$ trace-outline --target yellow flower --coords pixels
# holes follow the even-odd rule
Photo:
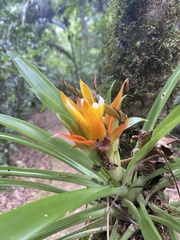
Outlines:
[[[80,132],[74,132],[70,129],[70,135],[66,134],[60,134],[73,141],[77,144],[84,144],[91,148],[97,146],[101,140],[103,142],[104,138],[109,139],[110,143],[113,144],[113,142],[119,138],[122,133],[128,126],[128,117],[124,123],[118,126],[119,120],[109,114],[104,114],[105,106],[103,97],[99,97],[98,102],[93,96],[88,86],[80,79],[80,87],[82,98],[76,97],[76,103],[69,98],[62,92],[60,92],[61,97],[64,105],[73,117],[80,128]],[[117,111],[120,106],[122,101],[122,97],[124,86],[127,81],[127,79],[123,84],[118,94],[114,100],[111,104],[110,107]],[[53,136],[58,136],[58,133]]]
[[[96,102],[88,86],[81,80],[80,81],[80,85],[81,91],[83,98],[77,100],[77,104],[76,104],[62,92],[61,93],[61,97],[64,104],[64,105],[67,109],[72,115],[78,123],[84,135],[80,137],[81,136],[71,134],[70,136],[66,135],[66,137],[70,138],[72,140],[77,143],[82,143],[92,147],[93,146],[95,145],[95,141],[100,140],[101,140],[105,137],[106,133],[106,129],[103,122],[104,108],[104,99],[100,96],[98,102]]]

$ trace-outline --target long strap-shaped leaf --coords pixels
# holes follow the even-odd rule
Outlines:
[[[106,179],[100,172],[96,172],[92,170],[92,165],[93,163],[91,158],[86,154],[78,149],[74,148],[69,144],[63,140],[59,138],[55,137],[50,139],[51,134],[44,130],[34,125],[19,119],[14,118],[6,115],[0,114],[0,124],[1,124],[10,128],[34,140],[36,142],[33,142],[28,139],[23,138],[15,135],[9,134],[9,140],[8,138],[8,134],[1,133],[0,138],[15,142],[19,142],[21,144],[38,149],[39,150],[53,156],[71,166],[77,170],[83,173],[100,176],[100,178],[106,181]],[[82,167],[81,169],[80,164]]]
[[[55,110],[63,111],[63,105],[58,91],[54,85],[34,66],[27,60],[22,57],[16,53],[14,52],[8,51],[7,53],[12,60],[15,64],[17,68],[22,75],[29,84],[33,90],[35,90],[39,95],[39,93],[49,97],[52,101],[47,107],[53,110],[57,109]]]
[[[68,182],[78,184],[82,186],[93,187],[97,187],[99,186],[98,181],[99,179],[94,176],[93,177],[88,175],[77,174],[64,172],[58,172],[46,170],[36,169],[20,168],[8,166],[0,166],[0,176],[14,176],[25,177],[36,178],[52,180],[60,181],[64,182]]]
[[[87,170],[89,169],[85,167],[83,167],[83,165],[79,163],[78,155],[76,155],[77,158],[70,157],[70,154],[65,155],[62,149],[62,152],[60,148],[65,149],[69,152],[69,149],[68,149],[62,146],[64,145],[59,145],[59,150],[55,150],[57,149],[48,144],[41,144],[38,142],[34,141],[30,139],[23,138],[23,137],[11,134],[5,133],[0,133],[0,139],[1,139],[17,143],[21,144],[28,147],[36,149],[40,151],[48,154],[58,159],[67,164],[78,171],[83,173],[86,174],[92,174],[91,171]]]
[[[155,211],[155,215],[157,216],[150,216],[153,220],[162,224],[168,227],[169,228],[174,230],[178,232],[179,234],[180,232],[180,225],[179,218],[177,218],[174,216],[172,216],[165,211],[160,208],[154,204],[153,203],[149,203],[149,206],[154,213]]]
[[[48,226],[58,219],[62,218],[67,212],[72,211],[78,208],[83,205],[91,202],[96,199],[108,196],[112,196],[117,194],[119,188],[96,187],[98,188],[90,188],[67,192],[50,197],[31,203],[25,205],[19,208],[9,212],[0,215],[0,227],[1,239],[19,239],[17,240],[33,239],[33,236],[39,233]],[[127,193],[127,189],[125,188],[120,192],[120,197],[124,197]],[[8,225],[8,231],[6,230]]]
[[[36,67],[27,60],[21,56],[14,52],[10,51],[7,52],[7,53],[14,63],[21,74],[31,87],[31,89],[41,101],[44,105],[56,114],[61,120],[65,126],[66,126],[69,122],[72,127],[73,125],[76,130],[77,126],[73,118],[64,106],[64,105],[61,99],[58,89],[48,80],[46,76],[39,71]]]
[[[65,229],[69,229],[71,227],[81,223],[87,223],[84,225],[88,226],[88,224],[89,220],[94,221],[92,220],[99,219],[105,215],[107,211],[107,204],[105,203],[100,203],[86,209],[84,209],[81,211],[72,215],[66,217],[57,221],[43,231],[39,234],[34,237],[33,240],[44,239],[47,237],[52,235]],[[102,225],[102,220],[101,223]]]
[[[155,124],[162,110],[170,95],[175,87],[177,83],[180,79],[180,66],[179,64],[164,86],[160,92],[153,105],[147,117],[147,119],[148,121],[144,123],[143,129],[147,131],[149,131],[153,130]]]
[[[144,239],[149,240],[155,239],[157,240],[161,240],[161,237],[156,228],[153,222],[148,213],[144,204],[144,199],[142,195],[139,195],[137,198],[137,200],[139,204],[140,208],[139,209],[140,219],[140,223],[139,221],[141,231],[143,235]]]
[[[65,191],[65,190],[49,185],[38,182],[27,181],[14,179],[4,178],[0,178],[0,185],[3,186],[19,186],[29,188],[39,189],[41,190],[57,193],[61,193]]]
[[[140,227],[140,229],[143,235],[144,239],[149,240],[155,239],[157,240],[161,240],[161,238],[156,228],[148,214],[148,212],[147,212],[143,202],[142,201],[139,196],[138,196],[137,200],[140,206],[140,207],[137,208],[132,202],[126,199],[123,199],[123,202],[124,206],[128,207],[129,211],[131,211],[132,215],[134,216]]]

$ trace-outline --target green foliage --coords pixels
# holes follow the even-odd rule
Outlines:
[[[8,178],[2,178],[0,184],[7,186],[23,186],[36,188],[52,192],[57,194],[50,197],[30,203],[9,212],[0,215],[0,230],[2,239],[9,239],[13,237],[17,239],[43,239],[79,223],[84,223],[85,225],[74,231],[58,239],[87,239],[90,235],[94,238],[103,239],[100,237],[112,239],[116,236],[120,239],[126,240],[131,238],[160,239],[165,235],[175,240],[180,232],[179,219],[179,210],[180,202],[174,203],[169,203],[164,191],[167,186],[171,185],[174,180],[180,177],[180,159],[176,158],[171,161],[166,154],[162,147],[168,147],[159,142],[176,125],[180,123],[180,106],[178,106],[154,129],[154,124],[145,123],[144,129],[153,131],[151,136],[150,132],[145,132],[152,137],[139,139],[139,149],[126,168],[122,168],[123,178],[121,182],[114,182],[109,176],[109,172],[102,168],[97,172],[92,167],[95,160],[91,152],[83,151],[73,147],[69,144],[57,137],[50,138],[51,134],[42,129],[22,120],[1,114],[0,117],[0,124],[19,132],[21,136],[8,133],[0,133],[0,139],[15,142],[37,149],[50,155],[64,162],[78,171],[78,173],[62,173],[51,171],[32,169],[27,169],[12,167],[0,167],[0,176],[15,176],[41,178],[75,183],[88,187],[84,189],[66,192],[62,189],[60,189],[37,182],[33,182]],[[14,52],[8,52],[8,54],[14,62],[19,70],[31,87],[31,90],[40,98],[42,102],[54,112],[65,124],[69,114],[64,107],[61,99],[55,86],[29,62]],[[163,90],[169,96],[175,84],[180,77],[180,67],[178,66],[173,74],[168,80]],[[148,116],[149,122],[153,114],[158,118],[166,99],[162,102],[158,96]],[[70,215],[67,213],[88,204],[88,207]],[[158,154],[167,160],[163,163],[156,158]],[[110,101],[112,87],[108,94],[107,99]],[[169,180],[164,176],[170,170]],[[149,173],[143,173],[143,166]],[[125,232],[120,231],[124,226]],[[162,108],[155,108],[158,104]],[[167,88],[168,84],[173,87]]]
[[[144,125],[143,129],[149,131],[150,131],[154,128],[155,124],[158,119],[158,117],[171,94],[173,90],[176,86],[179,80],[180,68],[180,64],[176,69],[176,70],[170,77],[164,86],[161,90],[154,103],[147,117],[147,121],[148,120]],[[178,107],[178,104],[177,105]]]

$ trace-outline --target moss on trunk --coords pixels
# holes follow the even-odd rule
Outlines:
[[[142,116],[146,117],[149,110],[157,94],[180,60],[180,30],[179,32],[180,6],[178,0],[122,0],[113,0],[111,10],[112,18],[107,31],[107,37],[104,46],[105,61],[101,68],[100,80],[102,84],[100,91],[105,93],[111,83],[116,80],[120,86],[126,78],[130,78],[130,90],[127,97],[124,102],[123,109],[128,115]],[[118,86],[114,91],[114,97],[119,89],[118,90]]]

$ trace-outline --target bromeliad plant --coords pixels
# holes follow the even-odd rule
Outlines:
[[[129,118],[119,110],[121,104],[124,85],[128,84],[128,78],[123,84],[118,94],[113,102],[109,105],[105,104],[104,100],[100,95],[98,100],[97,96],[92,94],[88,86],[80,79],[80,91],[79,91],[68,84],[64,82],[63,83],[70,91],[76,95],[76,104],[62,92],[60,92],[61,98],[64,105],[74,118],[76,124],[76,128],[74,130],[74,124],[70,123],[67,127],[70,131],[70,135],[59,133],[55,134],[54,136],[62,135],[69,139],[74,141],[77,147],[88,153],[94,163],[92,167],[95,171],[99,171],[102,165],[106,171],[113,181],[118,184],[122,179],[122,174],[121,163],[118,149],[119,145],[119,139],[123,131],[134,124],[138,122],[144,120],[136,117]],[[119,125],[119,121],[124,122]],[[105,111],[106,113],[104,117]],[[99,166],[96,164],[100,164]]]
[[[175,183],[178,190],[176,181],[180,176],[180,158],[172,158],[172,151],[168,145],[179,140],[165,137],[180,121],[180,106],[176,107],[164,120],[155,127],[156,122],[162,109],[180,77],[180,66],[178,66],[163,88],[156,100],[146,120],[135,117],[129,118],[120,110],[123,97],[123,90],[128,84],[128,79],[124,82],[115,100],[111,103],[111,88],[107,94],[106,102],[102,97],[92,93],[86,84],[80,79],[80,91],[64,82],[69,91],[75,95],[76,103],[54,87],[45,76],[41,73],[30,63],[14,52],[7,52],[22,75],[30,85],[32,90],[47,108],[54,112],[69,131],[69,134],[57,133],[53,135],[27,122],[0,114],[0,124],[9,127],[22,135],[0,133],[1,139],[18,143],[40,150],[62,161],[77,170],[78,174],[32,169],[28,169],[6,166],[0,167],[0,175],[5,177],[0,180],[1,185],[12,186],[24,186],[49,191],[57,194],[50,197],[30,203],[9,212],[0,215],[0,230],[2,239],[42,239],[81,223],[80,228],[58,239],[143,239],[149,240],[156,239],[177,239],[180,232],[180,202],[170,202],[164,192],[166,187]],[[138,136],[133,136],[132,141],[137,141],[137,146],[130,160],[121,160],[119,153],[119,138],[124,130],[140,121],[146,121]],[[6,176],[14,176],[40,178],[75,183],[85,187],[83,190],[66,191],[53,186],[40,183],[13,179]],[[60,139],[61,134],[75,143],[75,147]],[[88,207],[68,216],[68,213],[84,205]]]

